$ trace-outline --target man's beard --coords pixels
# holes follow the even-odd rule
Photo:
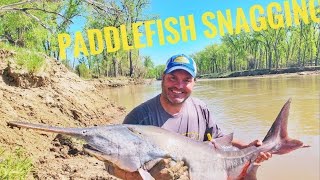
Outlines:
[[[170,104],[174,106],[178,106],[183,104],[190,96],[191,95],[187,95],[183,98],[176,98],[174,99],[178,99],[180,100],[176,101],[171,100],[169,96],[167,95],[171,92],[168,91],[171,91],[172,88],[168,88],[164,87],[164,84],[162,80],[162,94],[165,100]]]

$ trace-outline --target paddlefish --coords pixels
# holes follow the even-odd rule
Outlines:
[[[256,179],[256,174],[258,166],[255,161],[260,152],[269,152],[273,154],[285,154],[297,149],[309,146],[298,140],[289,138],[287,131],[287,125],[291,99],[289,99],[282,108],[264,139],[262,146],[251,146],[244,149],[236,150],[229,148],[221,148],[227,144],[225,141],[231,142],[233,139],[228,136],[225,138],[213,140],[214,147],[203,142],[197,141],[177,133],[171,132],[159,127],[140,125],[130,125],[124,124],[100,126],[81,128],[69,128],[55,127],[38,124],[33,124],[25,122],[8,122],[9,126],[21,127],[63,134],[73,136],[84,140],[88,144],[90,148],[84,148],[84,151],[97,158],[102,161],[108,161],[113,163],[122,169],[131,172],[138,171],[144,180],[154,178],[147,172],[151,167],[163,158],[171,158],[176,161],[184,161],[189,168],[189,175],[191,180],[209,180]]]

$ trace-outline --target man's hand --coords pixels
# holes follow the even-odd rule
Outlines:
[[[262,145],[262,141],[260,140],[255,140],[252,142],[248,144],[246,144],[236,139],[233,139],[232,144],[234,146],[240,149],[243,149],[251,146],[255,146],[258,147]],[[267,160],[272,157],[272,154],[268,152],[260,152],[260,153],[257,158],[256,157],[255,163],[259,163],[258,164],[266,160]]]
[[[189,180],[188,167],[184,166],[184,162],[182,161],[175,162],[175,161],[169,158],[167,159],[163,159],[150,169],[149,172],[156,180],[169,180],[173,179],[178,180]],[[105,166],[108,173],[121,179],[128,180],[133,180],[131,179],[138,180],[142,180],[142,179],[140,175],[137,171],[133,172],[128,172],[124,170],[121,169],[113,164],[109,162],[105,162]]]
[[[138,171],[133,172],[129,172],[122,169],[121,169],[112,163],[107,161],[105,163],[105,167],[107,171],[109,174],[121,179],[126,180],[142,180],[142,178],[139,173]]]
[[[164,159],[159,162],[153,167],[149,171],[152,176],[157,180],[169,180],[173,179],[178,180],[189,180],[188,170],[188,166],[184,166],[184,162],[182,161],[180,161],[176,162],[169,158],[168,159]]]
[[[260,153],[257,157],[255,161],[255,163],[259,163],[258,164],[266,160],[267,160],[272,157],[272,154],[268,152],[260,152]],[[260,140],[256,140],[252,142],[247,145],[247,147],[251,146],[255,146],[257,147],[262,145],[262,141]]]

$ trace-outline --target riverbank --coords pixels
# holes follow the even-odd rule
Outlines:
[[[275,76],[280,76],[287,75],[285,76],[298,75],[303,75],[320,74],[320,66],[317,66],[313,67],[299,67],[280,69],[274,69],[268,70],[270,69],[252,70],[235,72],[227,73],[204,74],[199,76],[199,79],[206,79],[225,78],[245,77],[256,77]]]
[[[82,142],[66,137],[51,133],[46,133],[23,129],[11,128],[7,126],[7,121],[23,121],[35,123],[42,123],[54,126],[69,127],[82,127],[120,123],[126,112],[125,108],[117,105],[107,97],[90,81],[84,81],[75,74],[71,72],[62,64],[53,59],[47,58],[43,70],[37,73],[28,73],[12,61],[7,61],[14,58],[12,53],[6,53],[6,56],[0,56],[0,137],[0,179],[107,179],[115,179],[106,172],[103,163],[95,158],[88,155],[82,151]],[[14,176],[23,172],[21,171],[26,171],[27,176]],[[24,160],[31,163],[24,169],[21,168],[27,166]],[[8,165],[7,162],[13,162]]]
[[[244,76],[234,77],[216,78],[198,78],[197,81],[217,81],[229,79],[247,79],[264,78],[280,78],[285,77],[302,76],[315,76],[320,75],[320,70],[316,70],[318,71],[305,71],[292,73],[274,74],[261,75],[251,76]]]
[[[101,78],[88,80],[91,84],[97,88],[101,89],[106,88],[114,88],[126,86],[131,85],[135,85],[148,84],[152,83],[155,79],[147,79],[137,78],[119,77],[115,77],[117,78],[112,77],[110,78]]]

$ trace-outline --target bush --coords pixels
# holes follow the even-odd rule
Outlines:
[[[0,150],[0,179],[14,180],[17,179],[25,179],[28,174],[32,169],[32,163],[30,159],[27,156],[22,149],[18,148],[12,154],[6,155],[4,150]]]
[[[44,57],[34,52],[21,51],[23,52],[19,52],[16,57],[17,64],[24,68],[26,68],[27,71],[31,73],[35,73],[40,71],[40,70],[43,66],[45,62],[45,61]]]
[[[13,60],[14,60],[17,65],[21,66],[21,68],[26,69],[28,72],[33,73],[39,72],[44,65],[45,63],[45,59],[44,54],[43,56],[41,52],[34,51],[24,49],[26,48],[21,48],[17,47],[2,43],[0,43],[0,48],[4,48],[3,49],[15,52],[15,54],[13,58],[9,58]]]
[[[76,66],[76,71],[79,76],[83,78],[87,79],[91,78],[91,74],[90,70],[86,65],[85,63],[82,63]]]

